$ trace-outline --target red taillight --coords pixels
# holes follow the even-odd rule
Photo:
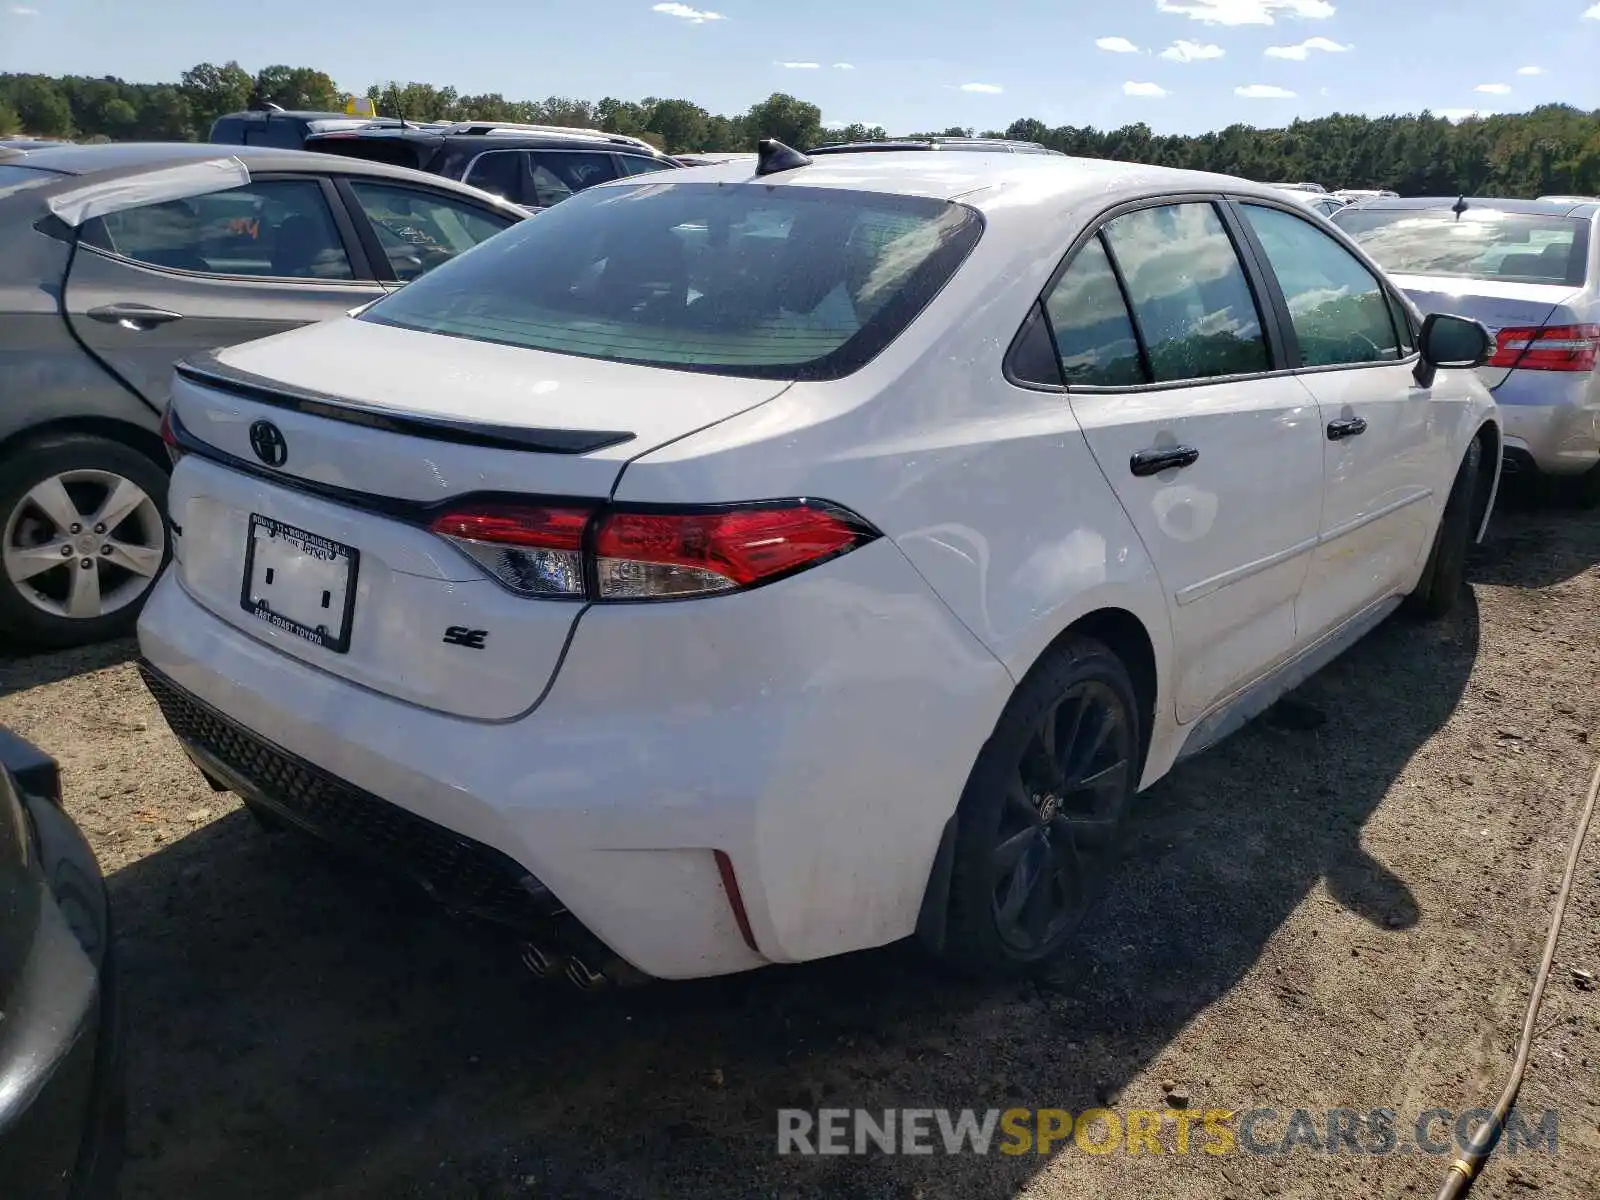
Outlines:
[[[826,560],[877,536],[862,522],[834,506],[809,502],[785,502],[697,511],[641,511],[493,503],[453,510],[433,520],[431,529],[448,538],[509,589],[524,595],[612,600],[649,600],[712,594],[756,586]]]
[[[1600,342],[1600,325],[1581,324],[1533,327],[1501,328],[1496,338],[1496,349],[1489,366],[1530,370],[1587,372],[1595,368]]]
[[[699,594],[752,586],[832,556],[859,543],[862,527],[823,507],[794,505],[693,514],[620,512],[607,516],[600,525],[595,548],[600,597],[630,599]]]
[[[163,410],[159,428],[159,435],[166,448],[170,461],[174,464],[186,453],[177,436],[174,424],[174,419],[170,402]]]
[[[490,505],[453,511],[432,522],[432,530],[448,537],[540,549],[570,551],[581,550],[583,531],[592,513],[585,509]]]

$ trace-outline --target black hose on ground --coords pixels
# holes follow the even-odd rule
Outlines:
[[[1553,963],[1566,910],[1584,844],[1600,792],[1600,762],[1589,783],[1586,801],[1571,844],[1564,874],[1549,928],[1543,956],[1532,989],[1517,1054],[1510,1077],[1493,1111],[1491,1119],[1480,1126],[1450,1168],[1436,1200],[1457,1200],[1466,1195],[1498,1141],[1507,1116],[1520,1090],[1535,1034],[1537,1018]]]

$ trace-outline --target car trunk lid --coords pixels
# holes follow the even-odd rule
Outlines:
[[[229,625],[329,673],[408,702],[472,719],[508,719],[533,707],[551,679],[584,601],[523,597],[504,589],[463,552],[429,529],[431,519],[459,497],[509,494],[604,502],[629,458],[765,402],[786,388],[786,381],[700,376],[474,342],[346,319],[237,347],[185,364],[172,392],[172,435],[187,450],[174,470],[169,507],[176,529],[176,569],[187,592]]]
[[[1405,291],[1424,313],[1445,313],[1473,318],[1486,326],[1492,336],[1507,328],[1528,328],[1551,324],[1564,324],[1576,319],[1564,305],[1582,291],[1567,284],[1537,284],[1445,277],[1390,275],[1395,283]],[[1478,369],[1479,378],[1492,390],[1500,386],[1511,373],[1507,367],[1486,366]]]

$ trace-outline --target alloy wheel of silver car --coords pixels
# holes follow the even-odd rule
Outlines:
[[[7,515],[0,546],[0,562],[19,595],[41,611],[57,618],[88,620],[113,614],[135,603],[147,592],[164,562],[166,530],[157,503],[139,484],[113,471],[87,468],[68,470],[46,477],[30,489]]]

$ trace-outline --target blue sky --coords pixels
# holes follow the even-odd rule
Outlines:
[[[250,71],[277,62],[321,68],[350,91],[393,78],[524,98],[680,96],[721,112],[738,112],[777,90],[819,103],[826,122],[882,124],[892,132],[956,124],[998,128],[1021,116],[1106,128],[1142,120],[1159,132],[1198,133],[1237,121],[1266,126],[1333,112],[1510,112],[1553,100],[1600,108],[1600,2],[1545,0],[1523,19],[1503,0],[1173,0],[1013,0],[974,7],[969,0],[789,0],[700,0],[660,3],[655,0],[481,0],[442,6],[435,0],[376,0],[311,9],[276,3],[224,7],[211,0],[0,0],[0,71],[117,75],[133,81],[172,80],[194,63],[237,58]]]

